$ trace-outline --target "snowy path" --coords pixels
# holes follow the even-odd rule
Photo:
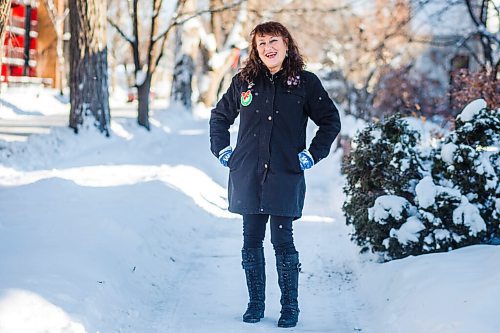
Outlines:
[[[82,323],[86,332],[176,332],[267,332],[275,328],[280,308],[274,257],[268,234],[266,238],[267,282],[266,316],[259,324],[245,324],[240,320],[248,299],[240,255],[242,238],[240,218],[225,211],[224,197],[227,172],[208,152],[207,120],[194,121],[189,117],[167,114],[160,117],[151,134],[137,128],[133,120],[121,120],[115,124],[114,138],[104,139],[93,133],[82,133],[78,141],[68,129],[59,129],[51,136],[33,138],[32,147],[43,147],[42,151],[18,150],[16,158],[8,160],[12,167],[3,167],[0,173],[0,221],[3,273],[0,277],[0,293],[11,302],[4,304],[21,314],[8,317],[13,325],[22,325],[22,315],[33,315],[25,304],[36,298],[46,307],[55,306],[73,318],[70,326]],[[304,332],[357,332],[363,307],[356,290],[358,264],[357,249],[350,243],[340,210],[342,199],[337,156],[323,161],[310,176],[304,219],[296,223],[295,232],[296,245],[300,252],[303,271],[300,276],[299,299],[301,310],[299,325],[289,331]],[[61,326],[68,325],[68,319],[58,316]],[[15,260],[20,253],[26,253],[21,264]],[[11,307],[12,301],[17,299],[18,309]]]
[[[340,193],[342,180],[334,177],[338,172],[339,165],[338,156],[334,156],[329,161],[325,160],[317,173],[312,175],[306,204],[304,221],[297,222],[295,226],[295,236],[297,248],[300,252],[303,271],[300,276],[299,299],[301,310],[299,325],[289,331],[304,332],[359,332],[358,318],[362,310],[362,304],[356,292],[357,250],[349,240],[340,208],[343,197]],[[173,289],[179,291],[164,305],[167,315],[160,319],[160,325],[168,332],[267,332],[276,327],[280,309],[279,299],[280,293],[277,283],[274,254],[268,229],[265,242],[267,284],[266,289],[266,309],[265,318],[258,324],[242,324],[241,317],[247,302],[247,294],[240,253],[242,239],[240,218],[234,219],[216,219],[208,233],[195,240],[196,247],[176,279]],[[214,178],[222,180],[221,186],[226,183],[227,171],[219,167],[214,169]],[[338,183],[337,187],[325,182],[324,176],[332,176],[331,183]],[[207,164],[214,163],[213,156],[208,156]],[[203,147],[204,141],[191,146]],[[332,187],[336,189],[334,193],[327,191]],[[205,154],[199,152],[197,159]],[[198,138],[204,140],[204,135]]]
[[[258,324],[246,324],[241,322],[241,315],[245,308],[247,299],[244,276],[240,264],[240,221],[228,221],[213,230],[215,236],[201,243],[192,260],[188,262],[175,283],[175,290],[179,291],[167,304],[163,327],[167,328],[165,332],[266,332],[275,327],[279,314],[279,293],[274,265],[274,258],[271,245],[267,241],[266,248],[267,274],[266,317]],[[300,249],[304,268],[300,278],[300,299],[301,313],[299,325],[291,331],[304,332],[354,332],[357,325],[359,302],[355,290],[355,277],[347,262],[339,263],[335,262],[325,245],[330,243],[329,238],[336,233],[334,224],[325,227],[322,223],[305,223],[296,227],[296,233],[299,234],[297,244]],[[302,239],[311,237],[315,241]]]
[[[211,216],[205,216],[198,223],[209,223],[210,228],[203,233],[194,233],[189,245],[193,247],[192,252],[180,265],[169,292],[177,291],[167,296],[163,308],[164,316],[160,315],[159,320],[155,327],[160,331],[171,332],[267,332],[276,326],[280,308],[274,255],[268,234],[265,241],[267,282],[266,297],[266,317],[258,324],[246,324],[241,322],[241,316],[246,306],[247,294],[240,256],[241,242],[241,222],[239,218],[215,218]],[[357,318],[361,304],[357,296],[355,287],[356,279],[357,250],[349,241],[340,208],[332,202],[339,193],[342,180],[336,180],[340,183],[335,194],[327,192],[323,177],[330,172],[332,177],[338,171],[338,159],[332,157],[331,161],[327,161],[312,179],[305,211],[305,222],[297,222],[295,233],[297,247],[301,253],[303,272],[300,276],[300,295],[301,315],[298,327],[290,330],[300,332],[353,332],[358,326]],[[217,180],[223,187],[226,183],[227,171],[219,166],[212,156],[205,151],[201,151],[205,145],[206,132],[183,128],[180,132],[199,133],[189,138],[191,165],[211,171],[209,176]],[[200,161],[200,157],[205,157],[207,161]],[[322,222],[309,222],[317,220]]]
[[[49,134],[56,128],[67,128],[69,121],[69,91],[64,96],[60,96],[58,91],[54,89],[48,89],[40,87],[20,86],[22,87],[10,87],[7,89],[0,89],[0,141],[26,141],[30,135],[37,134]],[[111,118],[114,120],[128,118],[136,119],[137,115],[137,102],[127,103],[127,96],[119,94],[110,98],[111,112]],[[165,100],[160,99],[152,101],[150,107],[152,111],[164,109],[168,102]]]

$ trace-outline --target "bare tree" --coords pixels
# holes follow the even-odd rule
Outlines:
[[[110,89],[111,93],[116,93],[118,82],[118,70],[119,66],[123,66],[127,87],[132,86],[134,80],[132,77],[134,73],[130,73],[128,65],[132,63],[132,56],[129,50],[129,45],[114,29],[110,29],[108,48],[108,64],[110,68]],[[111,16],[116,23],[122,25],[129,17],[127,3],[121,0],[108,0],[108,9],[107,13],[110,18]],[[129,91],[129,98],[133,98]]]
[[[11,0],[0,0],[0,69],[3,55],[3,46],[4,36],[6,29],[6,25],[8,17],[8,13],[9,13],[11,6]]]
[[[226,79],[234,74],[239,58],[241,45],[244,40],[242,34],[247,17],[246,5],[248,1],[216,0],[210,0],[208,4],[207,15],[197,17],[190,20],[185,24],[176,27],[176,42],[175,63],[171,97],[172,100],[182,104],[189,110],[191,103],[192,92],[197,102],[201,102],[208,106],[212,106],[215,102],[220,91],[225,89]],[[185,11],[202,11],[194,0],[188,0]]]
[[[241,35],[244,29],[248,14],[246,2],[238,4],[235,11],[231,10],[220,11],[216,8],[223,8],[225,4],[223,0],[210,0],[209,5],[210,11],[210,18],[206,34],[214,36],[214,43],[210,44],[202,41],[201,45],[204,49],[204,62],[209,66],[206,66],[206,72],[200,74],[206,77],[209,83],[206,90],[201,91],[200,97],[200,101],[207,106],[212,106],[216,101],[220,92],[223,88],[223,81],[226,76],[231,73],[232,66],[239,57],[239,50],[242,39]]]
[[[186,110],[190,110],[192,105],[192,92],[193,94],[192,83],[193,77],[195,73],[195,60],[198,55],[200,41],[201,37],[199,32],[201,23],[199,18],[194,18],[186,24],[176,26],[175,31],[174,69],[173,72],[170,98],[171,102],[182,105]],[[187,0],[185,4],[185,10],[195,12],[197,5],[196,0]]]
[[[125,29],[120,26],[113,18],[108,17],[108,21],[111,25],[126,41],[130,46],[131,51],[134,64],[135,86],[137,88],[138,108],[138,123],[142,126],[149,130],[150,129],[149,118],[149,97],[151,88],[152,78],[164,53],[168,35],[172,28],[178,24],[176,19],[185,4],[186,0],[181,0],[177,1],[171,17],[170,17],[165,29],[160,31],[160,16],[163,4],[163,0],[153,0],[149,18],[150,25],[148,37],[144,41],[140,30],[141,26],[139,22],[139,0],[131,0],[129,3],[129,10],[132,27],[132,35],[127,34]],[[144,52],[140,51],[147,50]]]
[[[56,86],[59,89],[60,95],[63,95],[63,90],[65,86],[65,68],[64,45],[64,22],[69,12],[69,8],[65,8],[65,4],[64,0],[44,0],[45,5],[50,19],[53,25],[56,32],[56,47],[57,63]]]
[[[160,19],[160,15],[162,11],[163,0],[153,0],[150,12],[149,19],[150,24],[148,37],[143,41],[143,36],[140,31],[141,26],[139,23],[139,0],[131,0],[129,11],[132,24],[132,34],[127,34],[125,29],[120,26],[113,18],[108,17],[108,21],[127,42],[130,46],[134,63],[135,83],[138,93],[138,123],[142,126],[149,130],[149,97],[153,76],[158,67],[160,61],[165,53],[165,48],[169,34],[173,28],[206,13],[226,10],[240,4],[243,0],[235,1],[234,3],[217,8],[207,9],[209,10],[186,11],[185,7],[187,0],[180,0],[176,1],[171,15],[169,16],[165,25],[161,26],[160,25],[164,18]]]
[[[106,25],[106,1],[96,0],[69,0],[70,22],[70,99],[71,103],[70,120],[70,125],[76,132],[86,116],[93,116],[97,127],[109,137],[110,118],[107,67]]]
[[[183,27],[179,26],[176,29],[175,38],[176,42],[175,53],[175,62],[172,80],[171,95],[171,101],[182,105],[187,110],[191,109],[192,105],[192,81],[195,69],[194,57],[193,54],[185,51],[186,43],[183,38]]]
[[[484,0],[478,1],[464,0],[470,17],[473,22],[476,29],[467,36],[464,37],[464,43],[470,38],[478,38],[482,47],[482,55],[483,61],[478,59],[484,70],[489,68],[493,70],[492,76],[496,79],[500,64],[500,36],[498,30],[494,33],[488,30],[489,23],[496,20],[497,28],[498,29],[498,23],[500,19],[500,7],[498,7],[497,1],[491,0]]]

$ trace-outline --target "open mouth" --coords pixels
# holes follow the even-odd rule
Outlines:
[[[265,55],[265,56],[270,59],[274,59],[277,55],[277,52],[270,52]]]

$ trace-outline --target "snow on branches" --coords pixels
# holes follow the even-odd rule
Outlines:
[[[476,100],[468,105],[456,119],[456,129],[446,134],[431,150],[420,142],[425,135],[414,130],[409,124],[415,121],[404,119],[398,115],[392,116],[385,121],[367,126],[354,140],[354,148],[343,167],[348,181],[344,189],[348,197],[343,208],[346,215],[346,222],[354,227],[353,239],[365,251],[369,250],[388,260],[426,253],[444,251],[472,244],[486,242],[500,236],[498,220],[500,216],[500,186],[498,180],[500,173],[499,145],[500,141],[500,109],[489,110],[484,100]]]

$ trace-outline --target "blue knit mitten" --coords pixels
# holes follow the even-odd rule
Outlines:
[[[227,146],[227,147],[220,151],[219,154],[219,160],[222,165],[226,167],[228,166],[228,162],[233,152],[232,148],[231,146]]]
[[[303,170],[310,169],[314,164],[314,160],[311,154],[308,150],[304,150],[298,154],[299,161],[301,169]]]

